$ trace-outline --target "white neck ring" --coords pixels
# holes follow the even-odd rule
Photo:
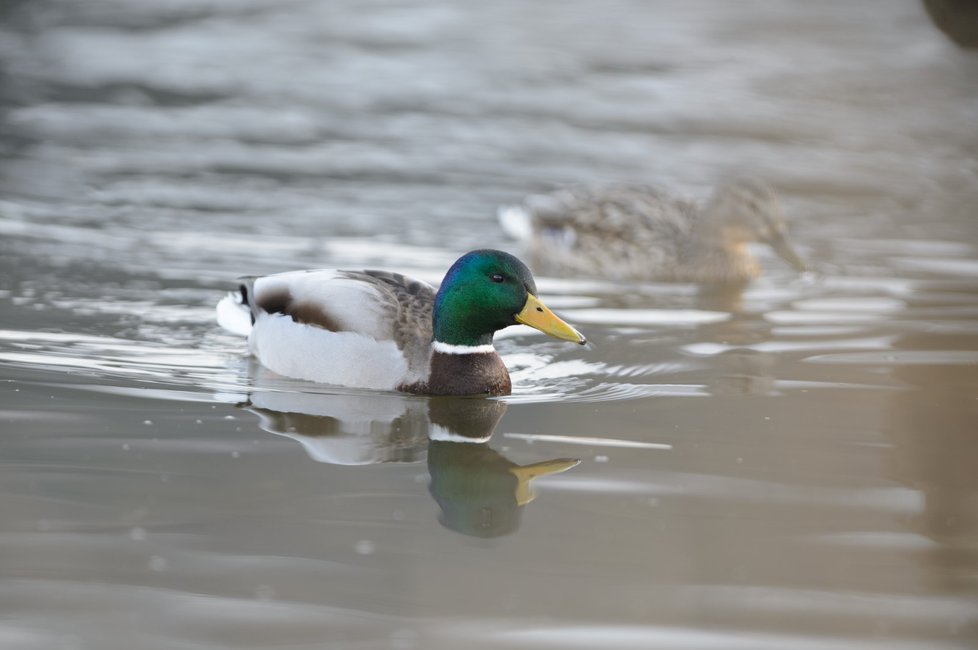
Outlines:
[[[487,344],[472,346],[450,344],[435,340],[432,344],[433,351],[445,354],[461,355],[466,354],[483,354],[495,352],[495,347],[491,344]]]

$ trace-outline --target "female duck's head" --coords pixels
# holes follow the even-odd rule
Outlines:
[[[433,340],[444,344],[467,346],[491,344],[494,332],[511,325],[526,324],[558,339],[584,344],[586,340],[579,332],[552,313],[536,296],[536,285],[530,271],[518,258],[501,251],[485,249],[470,252],[458,259],[447,272],[436,295],[433,313]]]
[[[806,270],[805,264],[795,252],[787,239],[786,233],[787,229],[779,201],[773,191],[764,183],[756,179],[742,178],[721,185],[714,193],[706,209],[706,217],[711,228],[718,232],[723,240],[731,244],[742,244],[750,242],[762,242],[772,247],[776,253],[797,271],[802,272]]]

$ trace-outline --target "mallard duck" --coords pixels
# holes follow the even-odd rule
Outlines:
[[[536,272],[641,281],[648,280],[727,284],[743,283],[760,275],[760,267],[745,245],[750,242],[764,242],[799,272],[806,268],[785,237],[786,228],[778,200],[764,182],[742,179],[721,185],[703,207],[670,197],[651,187],[616,185],[600,188],[574,188],[528,197],[521,206],[500,208],[499,219],[505,231],[523,243],[528,261]]]
[[[285,376],[343,386],[434,395],[509,394],[512,385],[506,368],[492,344],[493,333],[510,325],[525,324],[558,339],[585,344],[585,336],[556,316],[536,296],[536,285],[528,268],[517,258],[500,250],[476,250],[463,255],[448,270],[437,292],[429,284],[387,271],[320,270],[289,272],[246,280],[216,306],[218,323],[229,331],[248,336],[250,352],[268,369]]]

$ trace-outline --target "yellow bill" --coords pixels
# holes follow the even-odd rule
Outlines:
[[[533,294],[529,294],[522,310],[515,316],[515,320],[519,323],[527,325],[557,339],[573,342],[583,345],[587,343],[586,338],[574,328],[558,317],[537,298]]]

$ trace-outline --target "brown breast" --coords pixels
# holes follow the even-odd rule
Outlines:
[[[511,382],[507,369],[496,351],[465,354],[452,354],[435,351],[431,358],[430,373],[427,381],[409,385],[398,386],[399,391],[432,395],[508,395],[511,391]]]

